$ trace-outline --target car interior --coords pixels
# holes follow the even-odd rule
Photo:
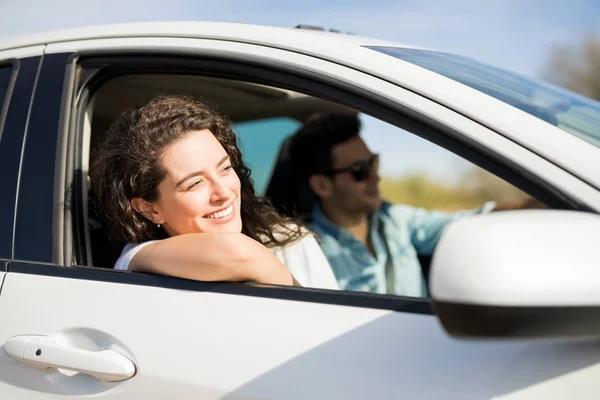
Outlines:
[[[95,152],[101,144],[107,130],[122,111],[132,106],[146,102],[159,94],[184,94],[210,103],[229,118],[235,124],[271,118],[284,117],[293,119],[300,124],[315,113],[324,112],[357,112],[346,107],[323,99],[284,89],[228,79],[190,75],[162,74],[136,74],[117,77],[109,81],[97,90],[91,99],[85,116],[84,133],[84,147],[89,143],[89,154],[84,151],[82,197],[89,202],[84,211],[84,222],[86,241],[86,265],[104,268],[112,268],[125,243],[116,243],[110,240],[106,225],[93,206],[94,199],[88,197],[87,167],[93,162]],[[301,218],[305,218],[314,201],[307,188],[295,183],[291,173],[287,152],[288,140],[283,140],[277,153],[273,155],[273,165],[266,187],[266,194],[279,212]]]

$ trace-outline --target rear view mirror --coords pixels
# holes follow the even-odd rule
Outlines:
[[[448,226],[440,239],[432,260],[430,284],[431,296],[438,316],[445,330],[451,335],[457,337],[519,338],[600,336],[600,216],[591,213],[547,210],[498,212],[459,220]]]

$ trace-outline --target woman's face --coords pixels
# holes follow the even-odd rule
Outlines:
[[[165,149],[161,162],[167,172],[165,178],[158,187],[159,199],[152,204],[157,217],[170,237],[180,234],[212,232],[241,232],[242,224],[240,212],[241,200],[241,184],[228,156],[221,144],[209,130],[193,132],[172,144]]]

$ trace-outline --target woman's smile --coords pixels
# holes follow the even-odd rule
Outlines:
[[[228,207],[219,211],[211,213],[204,216],[203,218],[211,220],[211,222],[216,223],[226,223],[232,220],[235,216],[235,211],[233,201]]]

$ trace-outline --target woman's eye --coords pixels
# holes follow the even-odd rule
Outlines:
[[[223,172],[225,172],[229,171],[233,168],[230,164],[229,166],[226,166],[223,170]]]
[[[196,181],[190,185],[189,185],[187,189],[190,190],[192,189],[202,182],[203,181],[199,180],[197,181]]]

